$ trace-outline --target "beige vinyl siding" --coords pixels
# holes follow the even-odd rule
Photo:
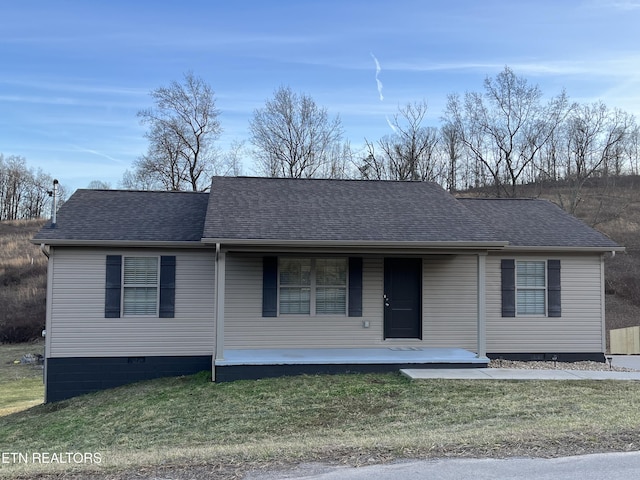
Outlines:
[[[430,347],[452,347],[463,348],[475,351],[477,347],[477,255],[444,255],[442,256],[428,256],[423,259],[424,278],[423,283],[423,345]]]
[[[450,255],[428,256],[423,258],[423,341],[396,339],[385,341],[383,337],[383,256],[365,257],[363,263],[363,317],[350,317],[343,315],[280,315],[276,317],[262,318],[262,257],[228,254],[226,258],[225,337],[225,347],[229,349],[258,348],[329,348],[349,347],[360,348],[406,344],[434,347],[443,346],[475,349],[476,335],[476,255]],[[365,321],[369,322],[369,328],[362,327]]]
[[[51,317],[48,329],[48,357],[160,356],[213,355],[214,337],[214,297],[215,253],[207,250],[162,250],[140,249],[131,250],[117,249],[58,248],[54,249],[51,297]],[[175,318],[141,317],[104,318],[106,255],[140,256],[145,255],[176,255],[176,271]]]
[[[487,262],[487,351],[492,353],[583,352],[602,352],[602,327],[604,319],[604,303],[601,285],[601,262],[599,254],[581,255],[556,255],[552,254],[538,255],[489,255]],[[533,315],[501,318],[501,277],[500,262],[503,257],[517,260],[538,260],[559,259],[561,263],[561,317],[550,317]]]
[[[281,315],[269,318],[262,318],[262,256],[244,257],[237,255],[228,254],[226,258],[225,333],[225,347],[231,349],[254,348],[297,348],[366,347],[376,343],[379,338],[382,324],[381,300],[382,296],[382,259],[363,259],[363,317],[349,317],[345,315]],[[370,322],[370,328],[362,328],[365,320]]]

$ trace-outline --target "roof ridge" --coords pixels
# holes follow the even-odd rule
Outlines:
[[[244,179],[255,180],[278,181],[301,181],[328,182],[379,183],[417,184],[438,185],[437,183],[432,181],[412,180],[373,179],[341,178],[308,178],[286,177],[267,177],[244,175],[240,175],[238,176],[213,176],[212,181],[219,179]]]
[[[75,191],[82,192],[102,192],[125,193],[141,193],[150,194],[154,193],[159,194],[209,194],[209,192],[176,190],[141,190],[119,189],[100,189],[80,188]]]
[[[545,198],[535,197],[514,197],[510,198],[502,197],[455,197],[459,200],[472,200],[495,201],[551,201]]]

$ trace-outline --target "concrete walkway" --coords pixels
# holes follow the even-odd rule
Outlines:
[[[640,381],[640,356],[627,356],[613,355],[611,363],[615,366],[635,369],[638,371],[628,372],[604,371],[570,370],[557,369],[553,370],[540,370],[496,368],[448,369],[404,369],[400,370],[402,374],[412,379],[464,379],[507,380],[613,380]]]

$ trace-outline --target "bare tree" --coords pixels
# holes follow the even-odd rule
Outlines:
[[[438,128],[424,126],[423,123],[428,109],[427,102],[423,101],[410,103],[398,108],[398,112],[390,122],[395,133],[383,137],[375,144],[365,139],[367,152],[359,167],[360,173],[366,178],[402,180],[437,181],[441,179],[442,169],[436,149],[439,141]]]
[[[48,215],[48,205],[50,204],[48,192],[51,188],[53,180],[51,176],[40,169],[35,170],[27,166],[26,158],[19,156],[11,156],[5,157],[0,153],[0,220],[9,220],[37,218]],[[65,191],[60,187],[59,194],[60,203],[64,201]]]
[[[629,166],[629,170],[632,175],[640,175],[640,126],[636,123],[631,130],[627,144],[626,151],[626,155],[628,160]]]
[[[40,168],[34,171],[30,168],[27,178],[28,185],[23,200],[23,204],[21,208],[23,218],[39,218],[49,214],[47,207],[48,207],[50,202],[48,193],[51,189],[53,184],[53,179],[51,175],[44,173]],[[59,185],[58,190],[58,197],[59,203],[58,208],[63,203],[66,196],[66,192],[64,188]]]
[[[221,156],[220,168],[218,174],[225,176],[237,176],[242,175],[243,169],[243,160],[247,155],[247,150],[245,141],[235,140],[230,143],[228,150]]]
[[[446,189],[454,193],[458,188],[458,181],[461,168],[460,161],[461,161],[464,147],[462,141],[460,132],[451,123],[445,123],[440,130],[440,147],[444,158],[446,162]],[[465,180],[468,181],[467,176],[465,173]]]
[[[90,189],[103,190],[107,190],[111,189],[111,184],[107,182],[99,180],[93,180],[88,184],[87,188]]]
[[[136,163],[139,166],[133,170],[126,170],[120,183],[120,187],[127,190],[143,190],[147,191],[154,190],[170,190],[169,188],[165,188],[164,185],[158,183],[158,179],[156,175],[150,172]]]
[[[327,151],[326,160],[317,172],[317,176],[321,178],[344,179],[354,177],[353,166],[353,153],[350,142],[346,141],[341,143],[337,142],[331,145]]]
[[[601,102],[597,102],[590,105],[581,105],[575,109],[565,125],[565,159],[564,166],[568,189],[568,194],[559,193],[559,200],[562,206],[570,213],[574,213],[582,200],[582,193],[584,185],[591,177],[602,177],[601,187],[606,189],[608,185],[607,178],[611,175],[619,175],[625,170],[626,156],[631,148],[633,152],[634,133],[637,127],[632,116],[617,109],[610,110]]]
[[[326,109],[318,106],[310,96],[293,92],[290,87],[281,87],[276,90],[272,99],[267,101],[264,107],[256,110],[250,122],[250,140],[255,148],[258,172],[266,176],[275,177],[309,178],[332,174],[331,163],[336,160],[333,155],[341,141],[343,131],[339,117],[330,119]]]
[[[187,190],[200,191],[209,188],[210,175],[215,173],[215,155],[213,144],[221,132],[221,128],[218,119],[219,112],[215,106],[214,92],[208,84],[191,73],[186,73],[183,83],[173,82],[167,87],[161,87],[151,92],[155,107],[138,112],[141,123],[149,127],[146,137],[149,141],[148,151],[134,163],[134,172],[123,179],[123,185],[132,186],[136,188],[160,188],[168,190]]]
[[[528,171],[530,175],[537,170],[535,164],[541,150],[550,139],[554,132],[563,121],[570,110],[567,98],[564,91],[544,105],[542,101],[542,92],[537,85],[529,85],[525,78],[516,76],[512,70],[506,67],[493,79],[489,77],[484,81],[484,93],[466,92],[462,106],[459,97],[450,96],[446,116],[447,122],[456,126],[466,147],[491,175],[497,195],[516,196],[516,184],[525,180]]]

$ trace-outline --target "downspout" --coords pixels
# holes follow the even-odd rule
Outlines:
[[[43,355],[44,359],[43,372],[44,394],[44,402],[47,403],[48,399],[48,354],[51,350],[52,312],[53,286],[53,274],[55,257],[51,257],[54,252],[47,248],[46,244],[42,243],[40,246],[41,251],[47,258],[47,271],[46,294],[45,328],[42,332],[44,339],[44,348]]]
[[[600,255],[600,299],[601,335],[601,348],[606,360],[606,335],[607,337],[606,328],[606,304],[605,281],[605,255],[604,253]],[[612,259],[615,254],[615,251],[611,251]]]
[[[216,370],[215,366],[217,355],[217,337],[218,321],[217,317],[218,295],[218,260],[220,247],[220,243],[216,243],[214,263],[214,309],[212,313],[214,320],[214,329],[213,334],[214,336],[213,341],[212,362],[211,366],[212,376],[211,378],[212,382],[216,382]]]
[[[225,289],[225,253],[221,251],[221,244],[216,242],[216,270],[215,279],[216,291],[215,295],[216,299],[216,314],[215,337],[215,355],[213,356],[212,377],[215,380],[215,361],[224,359],[224,315],[225,307],[224,303]]]
[[[486,326],[486,266],[487,252],[482,252],[477,254],[477,358],[486,358],[487,351]]]

